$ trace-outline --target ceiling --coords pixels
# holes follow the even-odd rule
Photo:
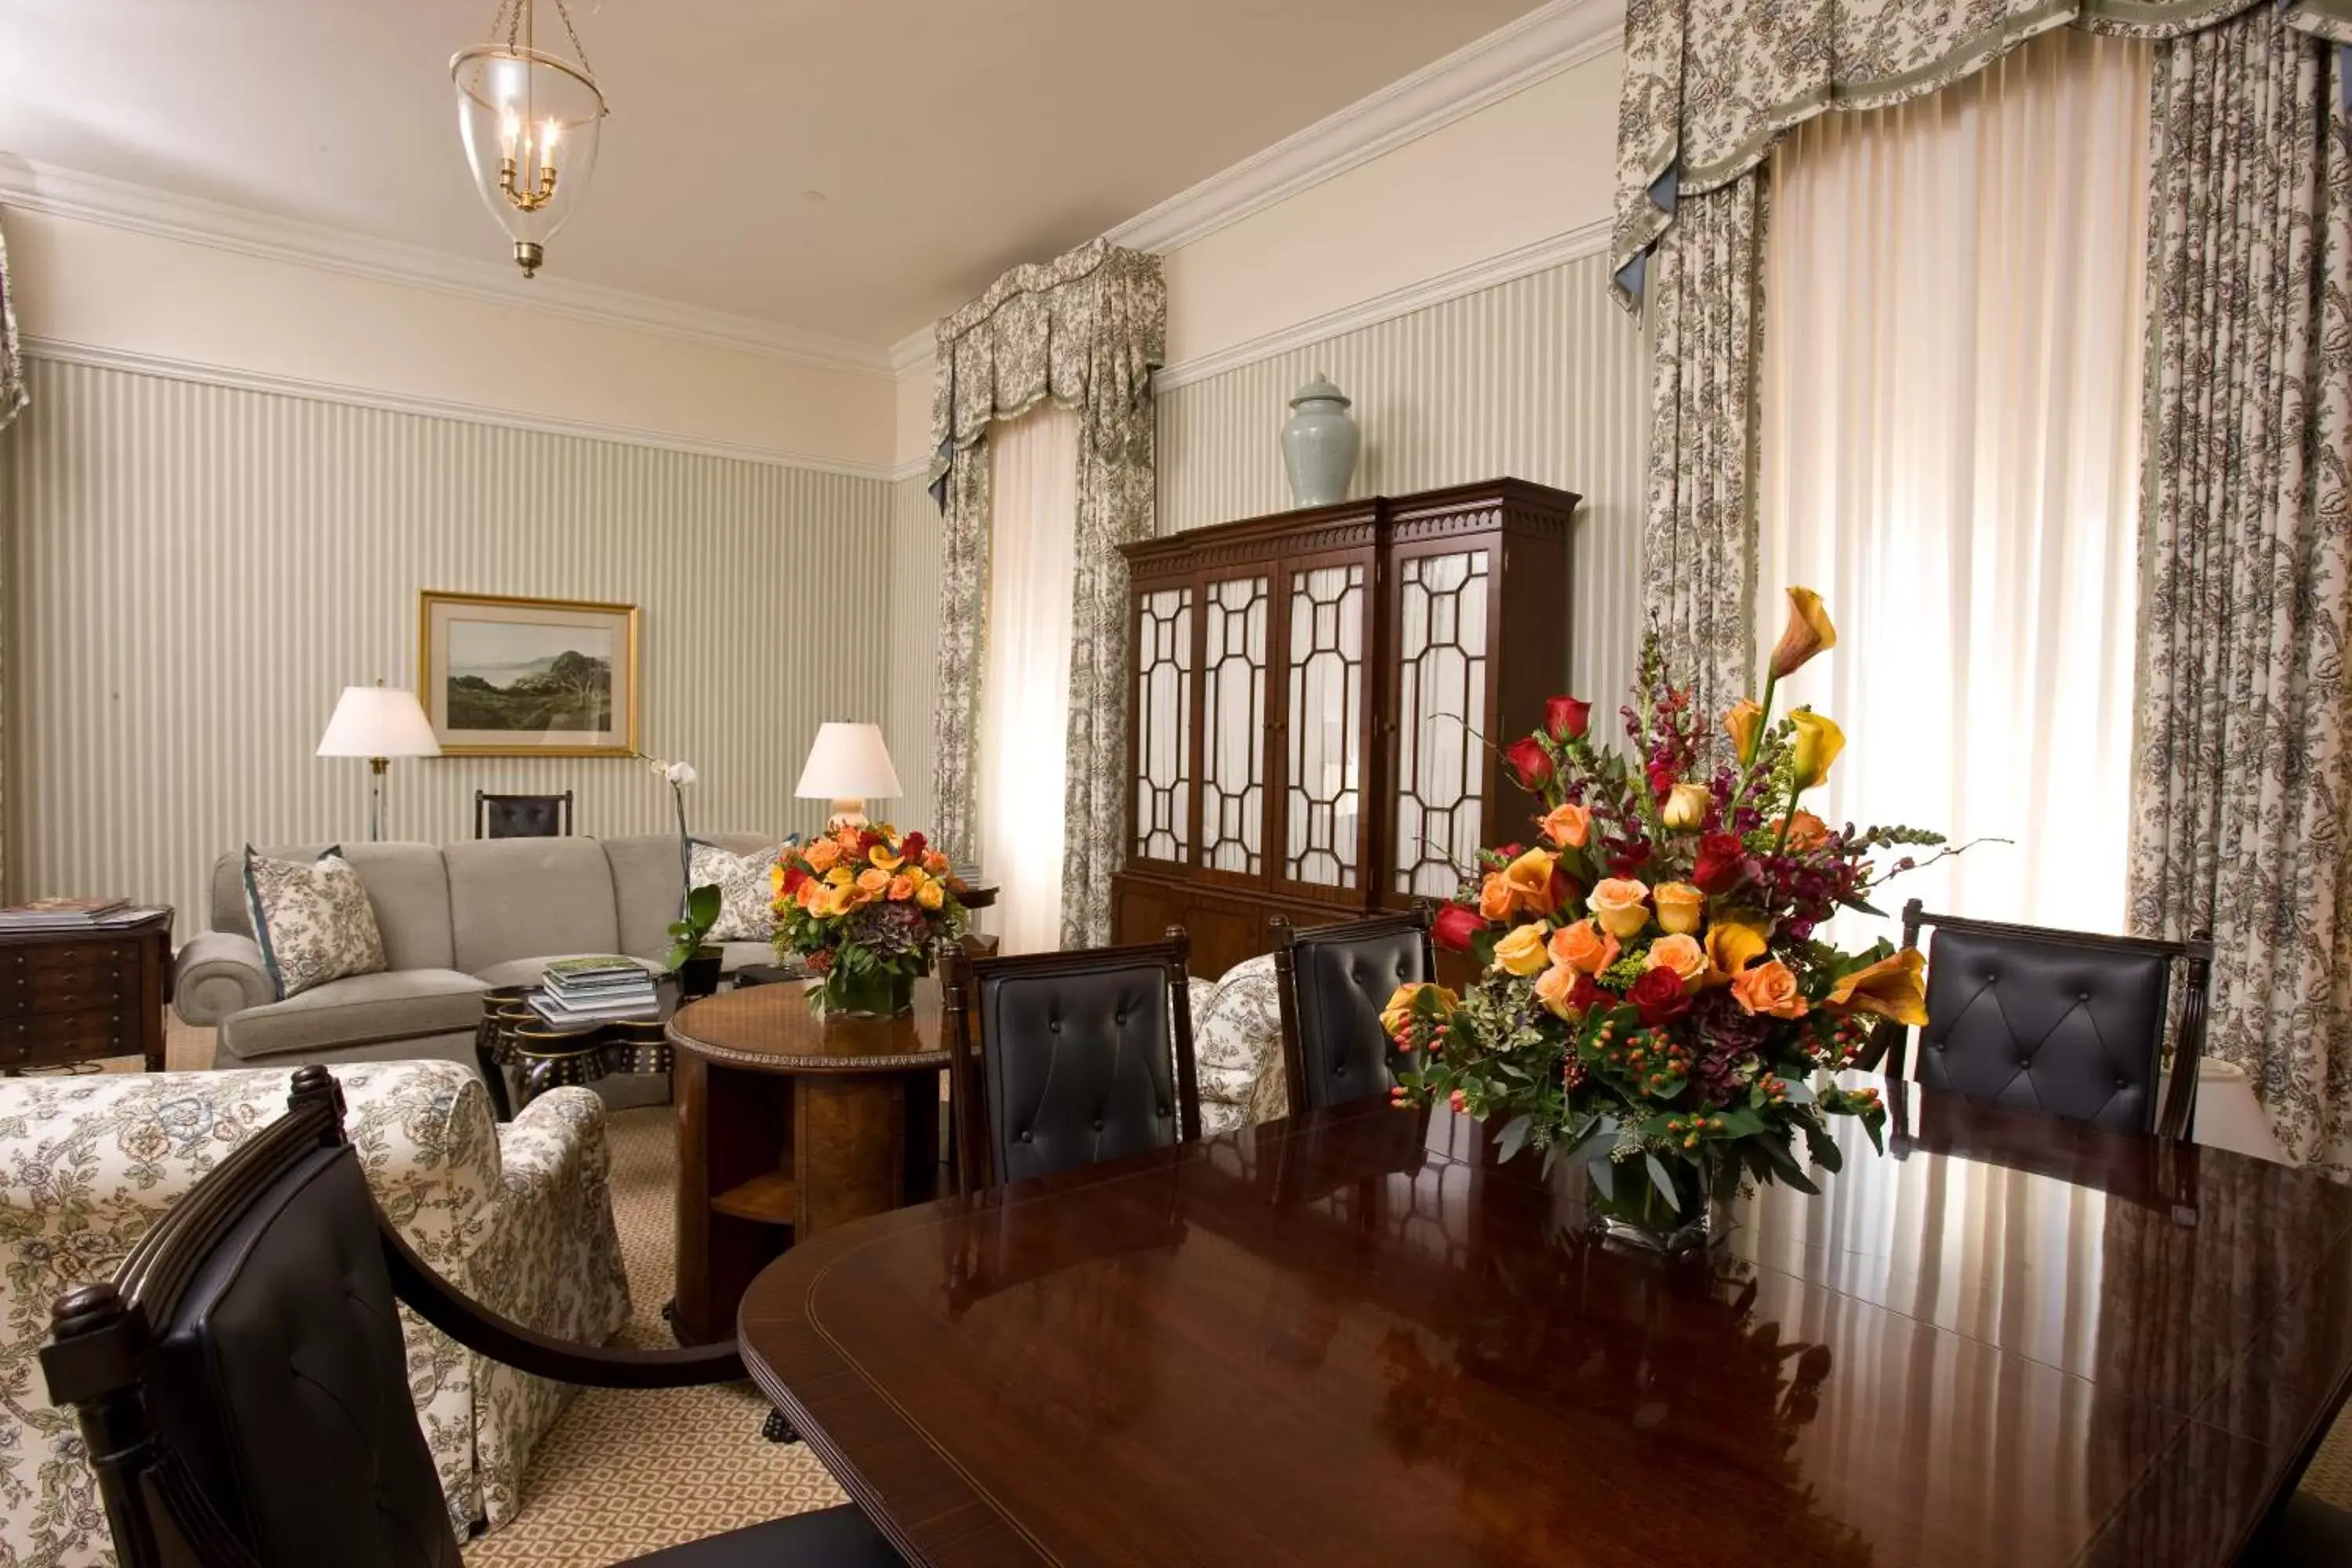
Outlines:
[[[974,295],[1007,266],[1055,255],[1538,6],[1531,0],[575,0],[572,17],[611,105],[594,183],[578,215],[549,247],[549,274],[873,345],[890,343]],[[0,153],[492,262],[509,249],[464,170],[447,70],[449,54],[487,36],[494,0],[0,0]],[[542,0],[541,44],[562,29]]]

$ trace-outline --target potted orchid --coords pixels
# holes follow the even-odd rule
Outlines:
[[[1906,827],[1832,828],[1801,805],[1827,777],[1844,743],[1836,723],[1805,707],[1773,718],[1778,686],[1836,639],[1818,595],[1791,589],[1790,626],[1764,668],[1761,700],[1741,700],[1717,719],[1699,711],[1665,668],[1654,627],[1643,643],[1634,704],[1622,710],[1631,752],[1594,743],[1587,702],[1553,698],[1541,730],[1504,749],[1517,781],[1543,802],[1536,844],[1488,850],[1433,927],[1439,943],[1475,954],[1484,977],[1463,995],[1433,984],[1400,986],[1384,1015],[1384,1026],[1419,1062],[1393,1092],[1400,1104],[1441,1103],[1496,1126],[1503,1158],[1530,1149],[1582,1176],[1596,1229],[1664,1252],[1700,1245],[1719,1231],[1717,1209],[1746,1184],[1779,1182],[1813,1192],[1796,1145],[1822,1170],[1841,1163],[1829,1119],[1856,1117],[1877,1144],[1885,1113],[1874,1089],[1840,1087],[1831,1073],[1864,1057],[1874,1022],[1925,1023],[1921,955],[1881,942],[1857,952],[1822,941],[1823,925],[1841,909],[1863,910],[1885,879],[1915,867],[1914,848],[1943,846],[1940,835]]]
[[[671,789],[679,837],[683,897],[680,917],[667,929],[672,940],[667,961],[678,978],[681,996],[690,998],[710,995],[717,990],[723,962],[721,950],[704,942],[720,913],[721,891],[716,885],[693,885],[692,842],[688,831],[685,791],[698,781],[698,773],[691,763],[646,757],[650,767]]]

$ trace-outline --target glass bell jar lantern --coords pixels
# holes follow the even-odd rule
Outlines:
[[[536,26],[539,0],[499,0],[487,42],[456,53],[450,64],[464,149],[478,193],[512,242],[514,258],[528,279],[543,264],[545,246],[576,209],[593,176],[606,104],[562,0],[553,0],[553,12],[573,58],[541,47]]]

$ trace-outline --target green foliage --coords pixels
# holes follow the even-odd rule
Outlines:
[[[702,885],[692,889],[688,896],[683,917],[667,927],[673,942],[664,958],[670,970],[677,971],[697,953],[711,929],[716,925],[721,905],[721,892],[716,885]]]

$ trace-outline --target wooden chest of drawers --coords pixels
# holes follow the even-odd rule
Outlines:
[[[164,1066],[164,1018],[171,973],[171,913],[166,911],[140,925],[111,930],[0,934],[0,1070],[13,1075],[23,1068],[59,1066],[113,1057],[139,1055],[152,1072]]]

